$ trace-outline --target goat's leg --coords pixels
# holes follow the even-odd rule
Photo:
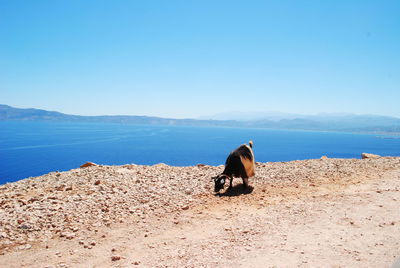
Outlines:
[[[241,178],[243,179],[243,183],[244,187],[248,187],[249,186],[248,183],[248,178]]]
[[[231,189],[232,187],[232,185],[233,177],[230,177],[230,184],[228,189]]]

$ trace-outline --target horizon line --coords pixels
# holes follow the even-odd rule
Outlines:
[[[370,116],[389,117],[393,118],[400,119],[400,116],[377,114],[360,113],[350,112],[329,112],[305,113],[274,111],[227,111],[215,113],[211,115],[201,115],[194,117],[167,117],[160,115],[133,114],[93,114],[89,115],[85,114],[77,114],[73,113],[63,112],[59,110],[52,110],[43,108],[27,107],[20,107],[14,106],[7,104],[1,104],[0,102],[0,106],[7,106],[12,108],[21,109],[28,109],[41,110],[49,112],[54,112],[72,116],[98,117],[101,116],[126,116],[149,117],[154,117],[164,119],[170,119],[193,120],[202,120],[225,121],[257,121],[261,120],[268,119],[268,115],[264,118],[258,119],[248,119],[244,120],[236,119],[224,119],[200,118],[203,117],[210,117],[217,116],[222,114],[239,113],[244,113],[248,114],[251,113],[255,114],[270,113],[277,113],[282,115],[301,116],[319,116],[323,115],[332,116]]]

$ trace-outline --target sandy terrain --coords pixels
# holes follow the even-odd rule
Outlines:
[[[56,172],[39,177],[0,186],[0,267],[390,267],[400,256],[400,158],[383,157],[375,159],[320,159],[279,163],[257,163],[256,176],[250,180],[251,189],[242,189],[241,180],[235,178],[233,190],[214,196],[211,178],[224,168],[200,165],[192,167],[172,167],[164,165],[146,166],[129,165],[121,166],[95,166],[60,173]]]

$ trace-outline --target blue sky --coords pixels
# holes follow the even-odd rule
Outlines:
[[[283,1],[183,1],[36,1],[0,0],[0,103],[20,107],[32,107],[84,115],[117,114],[140,115],[187,118],[229,111],[278,111],[292,113],[313,114],[323,112],[393,115],[400,118],[400,1]]]

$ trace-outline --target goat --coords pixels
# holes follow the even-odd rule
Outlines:
[[[232,188],[233,177],[241,177],[243,180],[243,185],[248,188],[248,178],[255,175],[255,162],[254,155],[252,150],[253,142],[249,140],[249,144],[243,144],[239,147],[230,153],[226,160],[225,167],[224,171],[219,175],[213,178],[215,185],[214,191],[218,192],[223,189],[227,178],[231,181],[228,189]]]

